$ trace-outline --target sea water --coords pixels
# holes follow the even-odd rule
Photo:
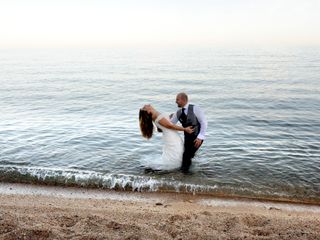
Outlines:
[[[224,48],[110,49],[0,49],[0,180],[4,182],[20,182],[77,186],[139,191],[165,191],[203,193],[222,196],[236,196],[316,202],[320,203],[320,48],[274,48],[264,49]],[[190,102],[199,105],[207,117],[208,127],[205,140],[193,161],[190,175],[185,175],[177,171],[145,172],[145,163],[161,159],[162,146],[161,133],[155,132],[153,138],[149,140],[142,138],[139,128],[138,111],[145,104],[151,104],[160,112],[171,113],[177,110],[175,99],[177,93],[183,91],[188,93]]]

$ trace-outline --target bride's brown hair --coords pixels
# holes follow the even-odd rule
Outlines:
[[[140,109],[139,114],[139,123],[141,132],[143,137],[149,139],[152,137],[153,133],[153,129],[154,127],[152,119],[152,114],[147,112],[147,111]]]

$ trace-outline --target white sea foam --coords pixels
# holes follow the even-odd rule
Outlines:
[[[209,192],[217,188],[213,186],[194,184],[187,184],[178,180],[169,180],[166,178],[157,178],[150,176],[136,176],[134,175],[102,173],[92,171],[82,170],[51,168],[24,167],[16,166],[14,167],[6,167],[0,170],[8,174],[8,178],[19,173],[21,182],[41,182],[44,184],[49,184],[53,182],[59,185],[73,185],[87,187],[100,187],[110,189],[155,192],[160,190],[164,191],[187,192],[193,193],[202,192]]]

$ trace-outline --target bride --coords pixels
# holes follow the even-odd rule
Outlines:
[[[173,124],[169,119],[169,115],[161,114],[157,111],[150,105],[145,105],[141,110],[140,108],[139,117],[140,129],[143,137],[148,139],[152,138],[154,126],[153,121],[157,128],[161,130],[163,134],[162,138],[164,143],[161,162],[153,162],[153,164],[149,163],[150,167],[154,170],[169,170],[176,169],[181,167],[182,159],[184,148],[183,140],[176,131],[184,131],[190,134],[194,131],[191,126],[186,128]]]

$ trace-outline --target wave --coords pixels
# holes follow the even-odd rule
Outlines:
[[[183,182],[176,180],[169,180],[165,178],[158,178],[147,176],[142,176],[121,174],[103,173],[92,171],[82,170],[50,168],[22,167],[17,166],[3,167],[0,166],[0,181],[5,182],[26,183],[53,185],[74,186],[96,188],[102,188],[129,191],[127,190],[138,191],[144,191],[155,192],[159,191],[197,193],[201,193],[209,192],[215,189],[216,186],[183,183]]]
[[[159,175],[148,176],[142,175],[134,175],[107,173],[85,170],[70,169],[50,168],[24,167],[18,166],[0,166],[0,182],[36,184],[62,186],[67,186],[91,188],[99,188],[123,191],[154,192],[174,192],[181,193],[204,194],[219,197],[230,197],[265,200],[292,202],[320,204],[320,199],[315,195],[297,195],[296,193],[278,190],[256,189],[241,186],[217,184],[211,185],[190,183],[175,179]]]

